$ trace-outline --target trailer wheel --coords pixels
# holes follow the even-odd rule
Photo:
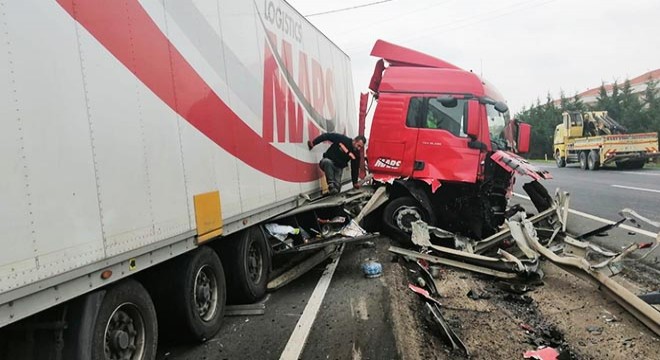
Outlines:
[[[215,335],[220,328],[226,301],[226,295],[225,276],[221,261],[213,249],[206,246],[202,246],[187,254],[172,265],[174,287],[172,292],[167,295],[171,297],[170,301],[169,314],[161,314],[172,319],[175,326],[179,325],[176,330],[172,326],[171,330],[178,331],[182,326],[191,340],[203,342]]]
[[[588,166],[587,161],[587,153],[583,151],[582,150],[579,154],[579,159],[580,167],[582,170],[586,170]]]
[[[412,222],[419,220],[422,220],[429,223],[430,219],[427,213],[414,198],[403,196],[395,199],[389,202],[385,207],[383,211],[383,221],[388,231],[389,232],[397,237],[407,236],[412,233]]]
[[[560,156],[560,153],[558,149],[555,154],[556,163],[558,168],[562,168],[566,166],[566,160]]]
[[[240,303],[252,303],[260,299],[265,295],[271,263],[271,255],[266,237],[258,226],[253,226],[239,233],[237,238],[224,241],[219,251],[228,269],[227,283],[230,290],[228,296],[229,303],[235,304]]]
[[[124,359],[147,360],[154,359],[156,355],[158,332],[157,320],[154,306],[148,293],[140,283],[129,278],[111,287],[105,294],[102,301],[93,327],[91,345],[91,359]]]
[[[588,159],[588,169],[594,171],[599,169],[600,167],[600,162],[599,155],[598,151],[592,150],[589,152]]]

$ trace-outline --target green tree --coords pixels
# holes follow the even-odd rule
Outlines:
[[[614,118],[619,121],[623,126],[627,127],[629,132],[641,132],[646,131],[646,126],[644,117],[642,115],[642,105],[637,95],[632,92],[630,81],[626,79],[622,90],[619,95],[620,118]]]
[[[608,94],[604,83],[602,83],[599,90],[599,94],[597,98],[597,101],[595,105],[596,106],[591,109],[594,110],[601,111],[606,109],[609,108],[611,100]]]
[[[641,117],[646,130],[647,131],[660,132],[660,96],[658,87],[658,81],[654,80],[653,78],[649,77],[645,84],[646,88],[642,96],[641,102],[643,107]]]

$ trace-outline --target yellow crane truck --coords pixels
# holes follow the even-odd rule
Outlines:
[[[554,156],[558,167],[565,167],[567,163],[579,163],[581,169],[598,170],[602,165],[615,164],[618,169],[641,169],[649,160],[660,157],[657,133],[643,133],[625,134],[626,129],[609,116],[606,111],[591,111],[589,112],[563,112],[562,117],[562,122],[556,126],[554,136]]]

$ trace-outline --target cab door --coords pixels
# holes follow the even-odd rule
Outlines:
[[[374,178],[385,180],[391,178],[412,176],[418,132],[418,128],[406,126],[409,111],[416,112],[417,104],[410,104],[410,98],[407,94],[387,93],[381,93],[377,105],[372,122],[367,151],[368,167]]]
[[[451,107],[445,106],[434,96],[413,98],[411,102],[420,100],[423,104],[422,109],[413,123],[408,124],[418,128],[417,144],[415,154],[413,177],[427,181],[430,180],[474,183],[477,179],[480,159],[480,150],[474,146],[470,147],[471,140],[467,134],[467,121],[480,121],[479,102],[466,99],[457,99],[456,105]]]

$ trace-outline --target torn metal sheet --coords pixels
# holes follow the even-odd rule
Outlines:
[[[387,188],[384,186],[379,186],[368,201],[362,208],[359,214],[354,219],[358,224],[369,214],[384,204],[389,199],[389,195],[386,190]]]
[[[369,197],[373,194],[371,188],[365,188],[355,192],[346,192],[331,196],[324,197],[309,203],[303,204],[283,214],[276,216],[271,221],[275,221],[295,215],[300,214],[314,210],[338,207],[348,204],[355,201]]]
[[[430,243],[429,228],[425,222],[419,220],[412,223],[413,233],[412,231],[411,241],[424,249],[431,249],[441,253],[445,256],[454,259],[459,259],[464,262],[472,265],[487,268],[498,271],[509,272],[527,276],[537,272],[539,264],[535,256],[530,260],[521,261],[510,254],[503,252],[503,258],[499,259],[450,248],[437,245]]]
[[[414,259],[422,259],[432,263],[445,265],[497,277],[505,279],[513,279],[517,277],[518,273],[509,273],[491,269],[486,267],[478,266],[459,261],[439,257],[421,253],[397,247],[389,246],[388,251]]]
[[[318,240],[318,241],[300,245],[293,248],[283,250],[277,253],[280,254],[284,254],[300,252],[314,250],[327,247],[327,246],[343,244],[350,243],[356,243],[365,242],[376,238],[381,235],[378,233],[373,233],[359,236],[355,236],[341,237],[325,240]]]
[[[620,220],[612,224],[608,224],[582,234],[576,237],[577,240],[585,240],[588,238],[593,236],[610,230],[617,227],[628,219],[625,217]]]
[[[660,222],[657,222],[649,219],[639,214],[633,210],[628,208],[626,208],[619,211],[620,215],[630,220],[635,218],[640,220],[650,225],[660,229]]]
[[[474,248],[474,252],[480,254],[495,246],[511,236],[511,232],[509,228],[506,228],[495,234],[485,239],[481,240],[475,244]],[[555,214],[556,210],[556,207],[552,207],[528,219],[533,223],[536,223],[540,221],[548,218]]]
[[[521,222],[514,221],[510,221],[509,227],[519,227],[524,229],[523,234],[524,239],[518,241],[526,241],[528,245],[542,256],[546,258],[563,269],[581,278],[595,283],[603,291],[623,307],[641,322],[658,335],[660,335],[660,312],[645,302],[621,285],[616,282],[600,269],[595,269],[585,258],[572,256],[561,256],[557,255],[540,243],[531,223],[528,219],[522,219]]]
[[[531,177],[536,180],[543,179],[552,179],[551,175],[548,171],[540,169],[533,165],[523,158],[510,152],[498,150],[491,157],[492,160],[505,169],[510,172],[515,172],[521,175],[526,175]]]
[[[449,341],[451,345],[454,350],[459,350],[463,351],[465,355],[469,358],[470,354],[468,348],[458,336],[451,328],[440,312],[439,305],[426,302],[425,304],[433,316],[436,322],[440,325],[444,332],[446,337]]]
[[[282,287],[301,276],[325,260],[338,250],[341,246],[334,246],[326,244],[322,244],[326,246],[320,251],[301,262],[272,280],[271,279],[267,285],[267,290],[272,291]]]

